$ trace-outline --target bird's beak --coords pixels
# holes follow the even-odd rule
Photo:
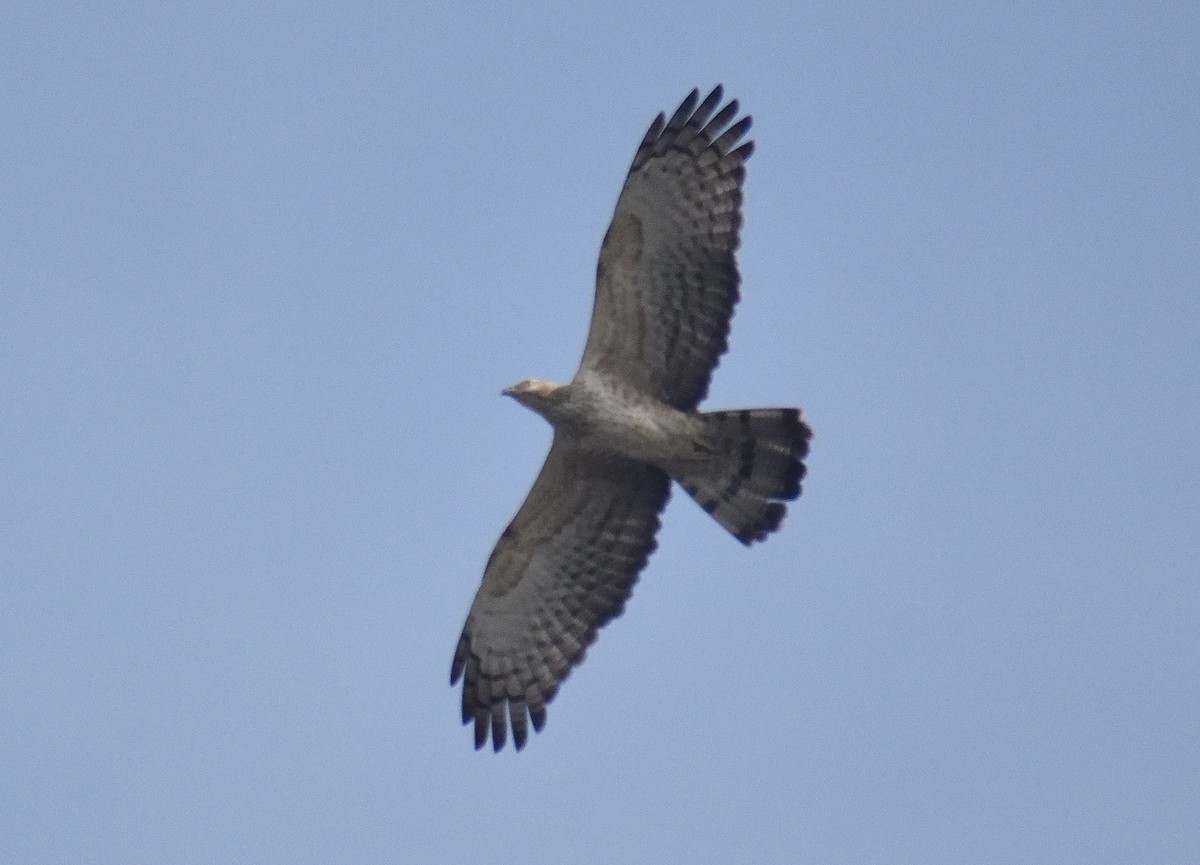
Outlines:
[[[514,397],[514,393],[512,387],[505,387],[500,393],[505,396]]]

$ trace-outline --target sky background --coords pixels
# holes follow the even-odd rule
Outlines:
[[[571,4],[7,4],[0,40],[0,861],[8,863],[716,863],[1196,863],[1200,844],[1200,12],[1196,3],[780,4],[586,2]],[[569,378],[583,348],[599,244],[633,152],[655,114],[720,81],[755,118],[741,262],[744,295],[707,406],[802,405],[816,432],[804,492],[778,536],[747,551],[679,493],[625,615],[605,629],[523,752],[475,752],[448,680],[451,655],[487,556],[542,463],[550,428],[499,393],[520,377]]]

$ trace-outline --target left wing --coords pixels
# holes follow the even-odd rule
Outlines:
[[[694,409],[706,394],[712,370],[725,350],[733,309],[738,299],[739,276],[735,256],[738,247],[745,163],[753,151],[753,142],[739,143],[752,124],[749,116],[729,125],[738,113],[738,102],[732,101],[718,111],[723,89],[719,85],[702,101],[694,90],[667,121],[659,114],[637,150],[600,252],[593,316],[579,372],[598,372],[628,384],[682,411]]]
[[[462,723],[474,723],[476,749],[482,747],[490,735],[496,752],[506,741],[506,722],[511,722],[514,744],[519,751],[527,739],[527,714],[536,731],[545,723],[545,707],[603,625],[621,612],[642,567],[655,546],[660,512],[670,493],[670,480],[661,470],[625,459],[599,459],[581,453],[557,433],[545,463],[527,498],[493,550],[455,653],[451,674],[452,686],[465,674],[462,696]]]

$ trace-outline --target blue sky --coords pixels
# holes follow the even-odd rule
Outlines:
[[[10,5],[0,39],[0,695],[0,860],[13,863],[604,862],[1193,863],[1200,837],[1200,447],[1200,15],[1195,4],[738,4],[694,3],[406,7],[398,4]],[[805,493],[777,537],[746,551],[679,493],[626,614],[605,630],[523,753],[475,753],[447,678],[453,648],[488,552],[527,490],[549,443],[549,427],[499,393],[520,377],[569,378],[583,346],[598,245],[634,149],[654,114],[719,81],[755,118],[742,253],[743,297],[708,406],[802,405],[816,432]]]

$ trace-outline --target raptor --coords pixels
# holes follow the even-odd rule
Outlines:
[[[694,90],[669,119],[660,113],[638,147],[600,251],[592,319],[580,366],[569,384],[526,379],[503,392],[544,417],[555,429],[551,449],[533,487],[491,554],[454,655],[450,684],[462,679],[462,721],[474,725],[475,747],[503,748],[509,727],[517,750],[526,744],[529,726],[542,730],[548,704],[602,627],[621,612],[652,550],[673,480],[737,539],[748,546],[780,528],[786,502],[800,495],[811,431],[798,408],[698,411],[721,353],[725,351],[740,280],[735,255],[739,242],[745,165],[754,145],[743,139],[752,124],[749,115],[739,119],[736,100],[722,106],[722,88],[718,86],[702,100]]]

